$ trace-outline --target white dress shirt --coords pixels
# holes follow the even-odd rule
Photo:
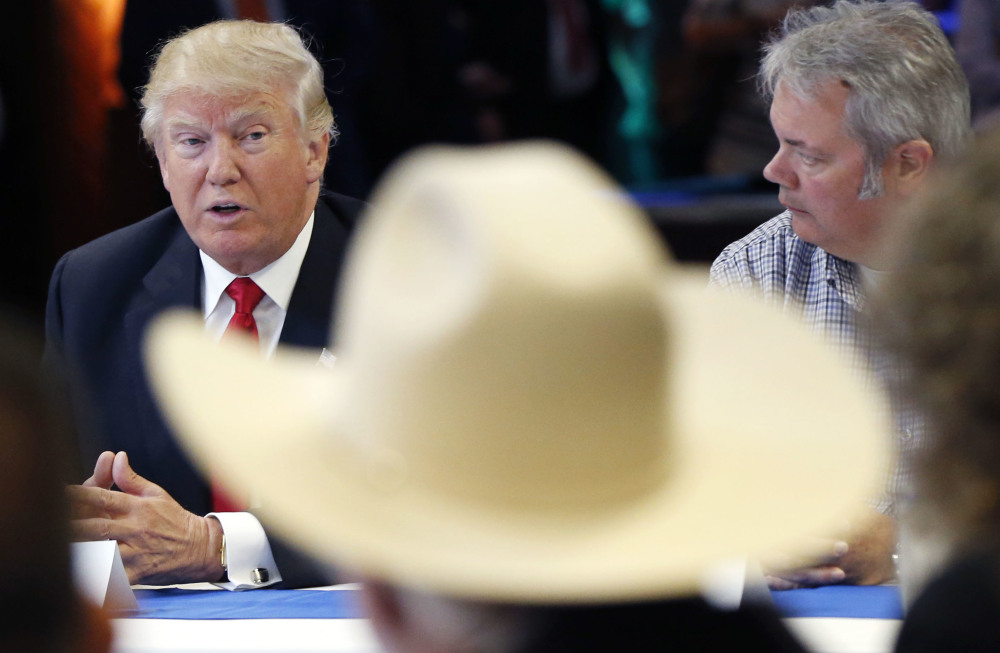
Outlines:
[[[261,588],[281,581],[281,575],[275,563],[264,529],[254,515],[248,512],[234,513],[213,513],[207,515],[217,519],[221,524],[225,537],[227,568],[227,582],[215,583],[224,589],[239,590]],[[249,276],[266,294],[253,312],[262,355],[270,356],[276,348],[287,313],[288,306],[312,233],[314,222],[313,213],[288,251],[277,260]],[[235,302],[224,290],[237,277],[203,252],[199,251],[203,267],[203,305],[206,331],[220,340],[236,310]],[[254,583],[253,570],[259,568],[268,570],[268,581]],[[251,491],[250,508],[258,505]]]

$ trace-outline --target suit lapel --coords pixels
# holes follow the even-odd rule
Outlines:
[[[161,257],[151,268],[143,279],[144,292],[138,293],[125,317],[126,341],[125,345],[129,348],[128,359],[135,362],[131,371],[134,376],[132,380],[144,437],[137,439],[137,443],[146,450],[145,454],[154,460],[160,459],[176,447],[159,415],[158,407],[145,379],[143,349],[144,334],[149,324],[156,315],[170,308],[198,309],[200,305],[201,265],[197,249],[175,216],[178,223],[171,242]]]
[[[289,307],[279,340],[283,344],[318,349],[327,345],[333,309],[333,302],[348,238],[347,228],[333,213],[322,197],[316,207],[313,231],[300,271],[289,302]]]

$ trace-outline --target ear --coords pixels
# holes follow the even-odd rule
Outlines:
[[[360,583],[362,604],[367,615],[376,629],[381,632],[385,629],[385,632],[397,631],[400,627],[403,620],[403,613],[397,592],[388,584],[368,578],[363,578]]]
[[[310,184],[317,181],[322,177],[326,164],[329,151],[330,136],[329,133],[324,133],[320,138],[312,140],[307,147],[308,156],[307,163],[307,182]]]
[[[892,169],[898,185],[903,195],[910,195],[920,187],[931,166],[934,154],[932,146],[926,140],[910,140],[896,147],[891,156],[893,163]]]
[[[369,578],[363,578],[361,582],[361,598],[363,607],[371,625],[384,649],[396,653],[404,653],[418,651],[430,651],[429,642],[424,641],[419,632],[414,630],[397,589],[387,583]]]

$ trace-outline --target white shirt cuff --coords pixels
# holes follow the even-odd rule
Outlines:
[[[222,528],[225,538],[227,570],[227,581],[213,584],[225,589],[237,591],[262,588],[283,580],[276,565],[264,529],[253,513],[245,512],[213,513],[206,515],[218,520]]]

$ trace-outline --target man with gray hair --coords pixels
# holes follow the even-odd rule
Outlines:
[[[771,98],[770,119],[780,146],[764,171],[765,177],[779,186],[779,198],[788,210],[724,249],[711,268],[711,283],[724,288],[752,290],[805,320],[863,367],[871,364],[875,378],[893,373],[873,352],[857,322],[867,288],[887,272],[885,233],[897,209],[923,187],[934,161],[956,155],[968,141],[970,130],[968,86],[951,47],[933,15],[912,2],[892,3],[841,0],[832,5],[790,11],[780,32],[766,45],[759,77],[764,93]],[[800,568],[790,561],[770,577],[772,587],[782,588],[843,582],[881,583],[894,576],[893,554],[895,545],[894,502],[905,490],[918,421],[903,415],[898,421],[897,466],[886,493],[864,518],[831,541],[828,557],[817,565]]]
[[[320,189],[330,141],[337,133],[323,86],[322,69],[297,32],[285,24],[221,20],[189,31],[167,43],[158,54],[142,97],[144,139],[154,151],[173,206],[66,254],[58,263],[51,279],[46,318],[47,362],[67,371],[80,433],[80,452],[85,468],[94,467],[93,475],[80,486],[71,486],[77,539],[117,539],[131,582],[160,584],[216,580],[231,589],[261,588],[282,580],[288,585],[321,585],[328,579],[301,556],[268,538],[256,518],[246,510],[252,497],[235,497],[196,471],[178,447],[153,403],[138,350],[147,323],[160,312],[178,306],[197,308],[204,317],[205,330],[216,339],[240,330],[259,342],[260,355],[269,356],[279,343],[315,348],[317,360],[326,341],[342,254],[361,203]],[[217,408],[226,412],[241,411],[239,403]]]

